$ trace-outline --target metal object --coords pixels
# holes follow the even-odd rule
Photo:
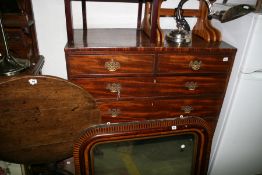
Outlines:
[[[224,12],[220,12],[218,16],[218,18],[222,23],[230,21],[236,19],[245,15],[253,11],[255,11],[255,8],[249,5],[245,4],[239,4],[241,5],[237,5],[232,7],[228,10]]]
[[[114,109],[109,109],[108,112],[111,116],[111,117],[115,117],[119,116],[120,112],[121,113],[120,109],[116,108],[112,108]]]
[[[185,43],[189,43],[191,40],[191,35],[188,31],[184,30],[183,30],[179,28],[180,29],[174,30],[173,30],[169,33],[166,35],[166,40],[169,41],[180,44]]]
[[[182,106],[181,109],[182,111],[183,109],[184,113],[188,114],[192,112],[190,111],[193,111],[193,107],[191,106]]]
[[[109,83],[108,83],[106,87],[106,89],[110,90],[109,91],[113,93],[117,93],[117,101],[120,97],[121,92],[121,88],[122,88],[120,83],[111,83],[113,84]]]
[[[193,70],[200,70],[202,62],[203,61],[196,60],[192,60],[191,62],[190,60],[189,67]]]
[[[226,10],[214,10],[215,7],[220,4],[216,3],[212,4],[209,0],[205,0],[206,3],[208,7],[209,12],[208,14],[208,18],[210,19],[215,18],[213,19],[218,19],[219,21],[223,23],[226,22],[236,19],[245,15],[253,11],[255,11],[255,8],[250,5],[246,4],[242,4],[231,6],[230,6],[226,4],[227,2],[227,0],[223,0],[222,5],[222,6],[226,7],[227,6],[229,8]]]
[[[186,82],[185,84],[185,88],[186,86],[188,90],[192,91],[196,90],[196,89],[198,86],[197,82]]]
[[[207,4],[208,10],[209,11],[208,14],[208,18],[211,19],[212,19],[212,15],[216,12],[213,10],[213,5],[209,0],[205,0],[206,4]]]
[[[17,74],[22,71],[23,71],[30,66],[30,61],[26,59],[16,58],[10,54],[6,37],[2,21],[2,16],[0,13],[0,24],[1,32],[3,40],[4,50],[5,48],[5,54],[2,54],[0,57],[0,75],[12,76],[13,75]]]
[[[183,11],[182,7],[183,5],[187,0],[181,0],[177,7],[175,11],[175,17],[177,28],[178,29],[173,30],[169,33],[166,36],[166,40],[174,43],[181,44],[186,44],[190,42],[191,42],[191,38],[190,27],[189,25],[183,16]]]
[[[226,4],[228,0],[223,0],[223,4]]]
[[[116,61],[115,62],[112,58],[110,61],[104,63],[106,64],[104,65],[107,70],[111,72],[113,72],[120,68],[120,63]]]
[[[208,6],[210,10],[209,15],[209,19],[213,19],[211,18],[217,19],[222,23],[234,20],[256,10],[255,8],[248,4],[244,4],[232,5],[226,4],[226,0],[224,3],[224,0],[222,4],[217,3],[211,4],[211,2]],[[213,10],[216,9],[218,10]],[[207,0],[206,1],[207,3]]]
[[[107,89],[111,92],[113,93],[120,92],[121,88],[121,84],[119,83],[111,83],[113,84],[109,83],[108,83],[106,87],[106,89]]]

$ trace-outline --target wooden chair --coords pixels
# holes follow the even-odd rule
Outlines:
[[[88,128],[74,145],[74,156],[76,175],[95,175],[104,173],[118,175],[122,174],[139,175],[143,175],[153,174],[160,174],[163,172],[170,174],[184,174],[205,175],[207,170],[212,133],[208,125],[203,119],[194,117],[177,117],[179,118],[152,120],[126,123],[110,124],[103,124]]]
[[[92,96],[84,90],[74,84],[59,78],[48,76],[24,76],[20,77],[14,77],[0,84],[0,160],[16,163],[29,165],[54,163],[72,156],[73,150],[73,145],[75,141],[85,129],[94,124],[100,123],[100,115]]]

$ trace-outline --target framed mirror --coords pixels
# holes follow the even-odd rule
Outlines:
[[[158,174],[165,175],[176,174],[185,175],[206,174],[210,147],[210,129],[204,120],[194,117],[179,118],[155,120],[136,122],[102,125],[95,126],[88,129],[74,146],[74,153],[76,174],[95,175],[139,175]]]

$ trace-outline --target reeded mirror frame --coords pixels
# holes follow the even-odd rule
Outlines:
[[[203,175],[207,173],[207,170],[210,152],[212,131],[206,121],[200,118],[194,117],[177,117],[179,118],[160,119],[154,120],[150,120],[135,122],[118,123],[106,124],[102,124],[98,125],[88,128],[75,144],[74,147],[74,151],[75,171],[77,175],[95,175],[94,172],[92,153],[95,146],[100,144],[120,141],[132,140],[151,139],[149,138],[173,136],[186,134],[184,135],[192,134],[196,136],[195,147],[193,162],[194,162],[192,169],[194,171],[190,174],[197,175]]]

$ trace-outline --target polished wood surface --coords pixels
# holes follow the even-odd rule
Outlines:
[[[150,119],[156,119],[160,116],[163,118],[169,118],[173,116],[186,115],[198,116],[204,118],[216,119],[215,115],[218,115],[220,107],[222,101],[215,98],[205,98],[185,98],[163,99],[146,99],[124,100],[112,101],[109,103],[105,101],[98,102],[99,109],[101,110],[101,114],[105,123],[108,121],[112,121],[116,122],[123,121],[132,121]]]
[[[200,37],[193,34],[192,41],[187,45],[178,45],[164,41],[163,43],[152,43],[144,32],[133,29],[89,29],[85,31],[81,30],[74,30],[74,42],[66,44],[65,51],[67,70],[69,80],[79,85],[88,91],[94,97],[101,112],[101,123],[113,124],[134,121],[138,121],[164,119],[177,117],[181,115],[186,115],[195,116],[201,118],[205,121],[212,132],[211,136],[212,138],[217,123],[234,60],[236,49],[230,45],[222,41],[212,42],[207,42]],[[77,164],[76,165],[77,171],[80,171],[80,165],[85,160],[81,158],[80,163],[76,158]],[[209,151],[204,155],[209,156]],[[207,149],[210,150],[210,144]],[[164,30],[165,33],[170,31]]]
[[[181,115],[190,114],[206,119],[214,131],[215,129],[233,63],[236,49],[224,42],[208,42],[197,36],[193,35],[192,42],[188,45],[177,45],[167,42],[155,44],[151,43],[149,38],[141,31],[134,29],[88,29],[86,34],[81,30],[74,30],[74,44],[69,43],[65,48],[68,76],[71,81],[81,86],[93,95],[98,104],[98,108],[101,110],[102,122],[124,122],[138,120],[175,117]]]
[[[70,55],[69,54],[70,74],[75,75],[77,75],[77,77],[93,75],[96,76],[99,74],[104,75],[108,75],[117,74],[121,75],[126,74],[126,75],[139,74],[149,74],[153,72],[154,64],[154,55],[152,54],[144,54],[146,55],[138,54],[128,54],[124,55],[114,54],[113,55],[109,54],[107,55]],[[117,67],[115,71],[112,67],[111,70],[108,64],[119,64],[118,69]],[[136,66],[139,65],[143,65],[143,67],[141,66]],[[78,66],[81,65],[81,67]]]
[[[157,120],[151,120],[138,122],[134,122],[114,124],[100,125],[94,127],[88,128],[85,132],[74,145],[74,157],[76,172],[77,175],[95,175],[94,170],[93,154],[92,153],[97,144],[101,144],[113,142],[116,143],[129,140],[129,141],[138,140],[144,140],[152,138],[162,138],[167,136],[171,136],[191,134],[195,136],[195,148],[194,160],[192,164],[192,170],[191,174],[198,175],[203,175],[207,174],[207,169],[210,149],[212,137],[212,131],[206,122],[202,119],[194,117],[186,117],[182,118],[177,118]],[[163,154],[168,154],[167,152],[163,152]],[[172,128],[176,127],[176,129]],[[132,150],[132,146],[130,149]]]
[[[163,31],[161,28],[160,21],[161,17],[175,17],[176,11],[176,9],[165,8],[161,8],[163,0],[156,0],[152,2],[154,3],[146,3],[145,6],[145,11],[143,23],[143,29],[150,39],[152,43],[156,43],[158,42],[162,43],[165,40]],[[212,41],[213,42],[222,40],[220,31],[213,26],[208,18],[208,14],[209,8],[208,10],[207,4],[204,0],[200,0],[198,9],[183,9],[182,15],[185,17],[190,17],[197,18],[197,21],[192,31],[195,35],[197,35],[203,39],[208,42]],[[216,1],[217,0],[213,0],[212,3]]]
[[[201,55],[200,53],[198,54],[159,54],[158,68],[157,72],[161,74],[167,73],[172,74],[193,73],[194,75],[198,74],[209,73],[225,73],[229,71],[231,67],[230,68],[231,63],[232,65],[233,59],[229,59],[227,54],[222,55],[224,54],[218,55],[214,54],[204,55],[206,54]],[[200,68],[197,70],[190,68],[190,64],[195,61],[200,62],[201,62]]]
[[[197,35],[201,37],[207,41],[209,42],[211,41],[215,42],[216,41],[221,41],[222,39],[221,33],[219,30],[212,26],[211,22],[208,18],[209,9],[208,9],[205,1],[203,0],[201,0],[199,6],[200,10],[200,14],[194,27],[193,28],[192,32]]]
[[[47,163],[59,161],[72,156],[72,152],[73,144],[80,135],[84,129],[94,124],[100,123],[100,115],[99,111],[96,107],[95,101],[91,95],[81,88],[65,80],[59,78],[48,76],[17,76],[6,81],[0,82],[0,136],[1,140],[0,145],[0,159],[6,161],[18,163],[28,164]]]
[[[82,86],[89,92],[98,100],[108,98],[115,99],[119,97],[123,99],[130,98],[136,98],[159,97],[174,97],[179,96],[206,95],[220,96],[224,92],[224,88],[226,81],[226,77],[224,76],[221,77],[217,76],[200,76],[196,77],[192,76],[168,76],[162,77],[155,77],[157,78],[149,77],[135,77],[97,78],[75,78],[71,81]],[[196,87],[194,89],[190,89],[189,85],[191,82],[196,84]],[[119,85],[119,91],[112,90],[112,86],[116,86]]]
[[[189,53],[195,53],[207,55],[208,54],[216,54],[221,53],[230,54],[234,48],[230,45],[222,41],[220,42],[207,42],[196,35],[192,35],[192,41],[189,45],[185,45],[179,46],[173,43],[167,42],[155,44],[150,42],[150,40],[147,36],[143,31],[138,31],[135,29],[117,29],[103,28],[101,29],[89,29],[85,32],[84,30],[78,29],[73,30],[74,32],[74,43],[67,43],[65,50],[69,53],[71,49],[77,54],[77,53],[81,54],[81,51],[87,52],[88,51],[92,51],[94,54],[94,51],[118,51],[117,54],[120,51],[165,51],[165,53],[168,51],[175,51],[178,53],[182,51],[186,51]],[[164,30],[165,34],[171,30]]]
[[[18,12],[5,12],[1,15],[3,15],[3,23],[7,38],[8,44],[10,51],[14,56],[19,58],[28,59],[32,62],[34,58],[39,57],[39,53],[37,40],[35,26],[34,14],[33,12],[31,0],[18,0],[14,2],[16,2],[18,7]],[[1,41],[0,43],[0,53],[4,54],[4,49]]]

